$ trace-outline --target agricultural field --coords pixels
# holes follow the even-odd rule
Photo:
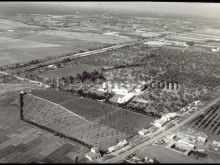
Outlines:
[[[177,40],[182,41],[189,41],[200,42],[204,42],[208,40],[219,40],[220,38],[220,31],[219,29],[207,28],[201,28],[203,29],[196,30],[192,32],[180,34],[170,37],[166,37],[169,39]]]
[[[26,84],[14,84],[0,85],[0,163],[34,163],[38,162],[47,163],[75,163],[76,156],[78,156],[78,161],[84,160],[84,154],[90,151],[89,149],[77,143],[73,143],[73,142],[67,139],[58,137],[48,132],[31,125],[21,120],[19,115],[18,94],[20,90],[26,91],[37,88],[35,86]]]
[[[214,139],[219,140],[220,134],[220,121],[219,123],[220,115],[220,102],[202,114],[198,116],[188,123],[188,127],[189,126],[194,129],[199,130],[206,133],[211,139]]]
[[[151,124],[155,119],[152,117],[147,116],[140,114],[127,110],[120,110],[116,111],[113,111],[115,112],[106,115],[102,118],[100,119],[100,123],[104,125],[106,125],[112,128],[114,128],[123,132],[125,132],[131,136],[137,134],[137,133],[141,128],[145,128]]]
[[[28,122],[32,122],[39,126],[42,126],[55,132],[63,134],[68,137],[76,139],[76,142],[80,141],[86,145],[99,147],[103,150],[115,144],[119,141],[127,138],[126,134],[109,127],[97,124],[92,123],[82,116],[82,117],[77,114],[71,112],[74,112],[67,110],[63,107],[55,104],[44,100],[35,96],[28,94],[24,96],[24,120]]]
[[[153,118],[148,116],[143,115],[110,105],[80,97],[74,95],[59,91],[56,91],[52,89],[47,89],[46,91],[40,90],[32,91],[32,94],[43,98],[50,101],[53,101],[64,107],[70,111],[94,123],[100,124],[114,129],[120,132],[122,132],[126,134],[131,136],[135,134],[141,129],[150,125],[153,120]]]
[[[13,29],[13,30],[21,28],[41,28],[37,26],[27,25],[23,23],[14,21],[9,19],[2,19],[1,17],[0,22],[0,29],[3,30],[9,30]]]
[[[70,64],[65,66],[63,67],[65,68],[61,68],[49,70],[46,71],[41,74],[40,75],[40,76],[48,78],[55,78],[60,77],[58,78],[72,76],[76,77],[78,73],[80,74],[84,71],[90,72],[94,70],[95,69],[97,68],[94,66],[89,65],[85,64]]]
[[[77,32],[71,32],[61,31],[57,31],[53,30],[55,31],[43,31],[38,33],[38,34],[43,35],[47,35],[58,36],[66,38],[69,38],[75,40],[95,41],[97,42],[109,44],[116,44],[128,42],[134,41],[135,40],[129,37],[121,36],[117,36],[119,37],[114,36],[100,35],[101,34],[82,32],[83,33]]]

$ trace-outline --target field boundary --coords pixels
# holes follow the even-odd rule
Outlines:
[[[26,94],[20,94],[20,108],[19,110],[20,114],[20,118],[21,120],[37,127],[47,131],[51,133],[56,134],[56,136],[63,137],[68,139],[72,141],[80,144],[83,145],[89,149],[93,147],[93,146],[85,142],[73,137],[68,136],[62,133],[56,131],[52,129],[38,123],[37,123],[25,118],[23,112],[23,107],[24,103],[23,100],[23,96]],[[31,94],[27,94],[41,100],[46,101],[53,104],[60,106],[60,105],[49,101],[33,95]],[[68,111],[69,112],[70,112],[76,116],[78,117],[80,115],[77,115],[63,107],[63,109]],[[81,117],[81,119],[85,120],[87,119],[85,119]]]

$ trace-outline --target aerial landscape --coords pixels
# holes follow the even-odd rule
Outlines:
[[[0,163],[101,163],[127,163],[131,164],[158,163],[220,163],[220,4],[208,3],[160,2],[93,2],[0,2]]]

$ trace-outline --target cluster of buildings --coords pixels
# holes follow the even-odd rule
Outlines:
[[[140,129],[142,130],[138,131],[138,134],[145,137],[145,136],[149,136],[153,134],[152,133],[156,131],[156,128],[152,126],[146,129]]]
[[[88,153],[86,154],[85,155],[85,156],[88,160],[93,161],[98,159],[102,157],[101,156],[99,149],[100,148],[94,147],[90,149],[92,150]]]
[[[97,91],[105,93],[112,93],[114,94],[113,97],[112,97],[108,100],[113,103],[122,104],[128,103],[130,101],[140,92],[144,89],[144,84],[140,85],[136,85],[130,86],[129,87],[120,85],[116,85],[106,82],[104,82],[97,90]]]
[[[189,155],[190,153],[191,152],[196,149],[196,144],[203,145],[207,142],[208,138],[207,136],[201,134],[199,135],[194,135],[182,134],[184,135],[178,134],[179,135],[174,134],[172,135],[170,135],[168,139],[169,139],[170,144],[166,147],[169,148],[174,149],[174,150],[184,154],[185,155]]]
[[[123,140],[121,141],[114,146],[112,146],[107,149],[107,153],[110,153],[120,149],[125,146],[129,144],[127,140]]]
[[[188,106],[184,107],[181,109],[180,108],[180,112],[184,112],[191,111],[195,110],[197,107],[201,102],[200,100],[198,100],[194,101],[194,102],[189,104]]]
[[[169,122],[174,119],[178,116],[180,115],[176,113],[167,113],[167,114],[161,117],[161,118],[154,121],[153,125],[160,128],[167,124]]]
[[[151,158],[145,157],[142,159],[139,158],[134,155],[130,155],[126,160],[125,158],[125,163],[135,164],[139,164],[152,163],[159,163],[155,158]]]
[[[210,50],[213,52],[219,52],[220,51],[220,47],[215,47]]]

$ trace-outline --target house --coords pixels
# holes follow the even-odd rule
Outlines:
[[[207,138],[202,136],[198,136],[197,139],[197,141],[201,143],[205,143],[207,140]]]
[[[187,150],[191,149],[191,150],[195,148],[195,145],[192,144],[188,142],[181,139],[177,141],[179,147],[180,147]]]
[[[216,48],[212,48],[211,51],[214,52],[219,52],[220,48],[218,47],[214,47]]]
[[[198,100],[194,102],[195,105],[199,105],[201,102],[202,101]]]
[[[56,69],[58,67],[55,65],[48,65],[47,67],[49,68]]]
[[[149,130],[147,129],[143,129],[139,131],[138,130],[138,134],[143,136],[149,133]]]
[[[218,141],[213,141],[213,145],[218,146],[216,147],[220,147],[220,142]]]
[[[99,148],[97,147],[92,147],[91,150],[92,153],[99,153]]]
[[[121,94],[115,94],[111,99],[110,97],[109,101],[115,103],[123,104],[128,102],[135,97],[135,94],[133,93],[129,93],[125,95]]]
[[[86,154],[85,155],[85,156],[88,160],[93,161],[97,159],[101,158],[101,154],[99,153],[90,152]]]
[[[168,123],[168,122],[167,118],[163,117],[158,120],[155,120],[154,124],[156,127],[160,127],[160,128],[164,126],[164,125]]]
[[[156,127],[160,127],[161,128],[162,127],[177,116],[177,113],[167,113],[167,114],[161,117],[160,119],[156,120],[155,120],[154,124]]]
[[[124,140],[120,141],[117,145],[109,147],[107,150],[108,154],[109,153],[113,152],[129,144],[127,140]]]

